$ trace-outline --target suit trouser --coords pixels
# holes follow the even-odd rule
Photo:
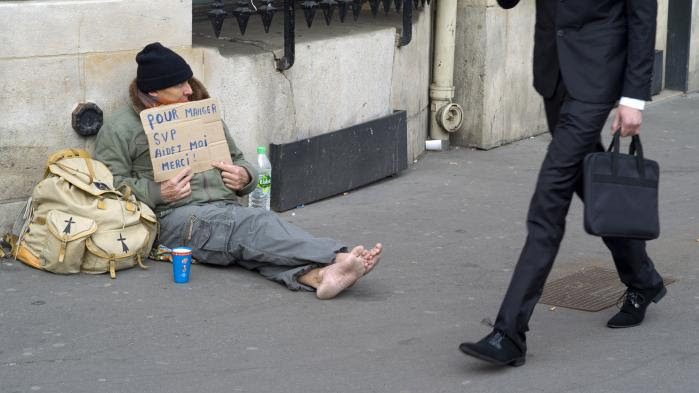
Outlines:
[[[574,191],[582,200],[582,166],[584,157],[590,153],[603,150],[600,140],[600,134],[614,103],[597,104],[581,102],[567,95],[564,82],[560,79],[554,96],[545,100],[547,118],[552,139],[541,167],[535,191],[530,204],[527,220],[528,235],[495,323],[495,328],[500,330],[526,350],[525,335],[532,312],[540,297],[556,256],[565,231],[565,220]],[[662,281],[645,249],[645,241],[621,238],[602,238],[611,253],[621,281],[628,287],[639,289],[659,287]]]

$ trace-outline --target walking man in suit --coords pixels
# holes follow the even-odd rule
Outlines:
[[[603,150],[600,133],[612,108],[619,101],[612,125],[612,133],[620,128],[622,136],[639,135],[645,101],[650,99],[650,87],[654,52],[657,6],[656,0],[536,0],[536,19],[534,57],[534,86],[544,99],[547,120],[552,139],[540,170],[537,184],[528,212],[527,225],[528,235],[491,333],[478,342],[461,344],[460,349],[466,354],[497,365],[524,365],[526,350],[525,334],[528,330],[528,323],[558,251],[565,230],[565,219],[574,192],[582,198],[582,162],[587,153]],[[621,281],[628,287],[622,309],[606,324],[611,328],[624,328],[638,325],[643,321],[648,303],[659,301],[666,292],[663,282],[646,252],[644,241],[620,238],[602,238],[612,254]],[[516,6],[519,0],[498,0],[499,5],[506,9]]]

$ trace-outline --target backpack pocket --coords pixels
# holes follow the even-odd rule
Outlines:
[[[67,213],[57,210],[52,210],[47,213],[46,222],[48,230],[44,247],[41,253],[41,268],[54,273],[65,274],[72,274],[80,272],[82,261],[85,251],[86,238],[96,232],[97,226],[94,220]]]
[[[97,274],[104,273],[109,271],[112,278],[116,277],[115,271],[132,267],[137,264],[142,264],[141,259],[150,237],[148,228],[144,225],[140,224],[120,229],[100,231],[95,233],[86,240],[86,245],[87,251],[85,255],[81,269],[83,272]]]

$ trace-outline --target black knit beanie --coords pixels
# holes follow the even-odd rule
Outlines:
[[[136,83],[139,89],[145,93],[171,87],[187,80],[194,76],[190,67],[183,58],[173,51],[165,47],[158,42],[146,45],[144,49],[137,54],[136,61],[138,63]]]

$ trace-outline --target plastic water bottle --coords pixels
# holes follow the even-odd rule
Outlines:
[[[271,181],[271,164],[265,153],[266,151],[265,147],[261,146],[257,148],[257,164],[260,170],[258,184],[254,191],[249,195],[249,207],[259,208],[263,208],[270,211]]]

